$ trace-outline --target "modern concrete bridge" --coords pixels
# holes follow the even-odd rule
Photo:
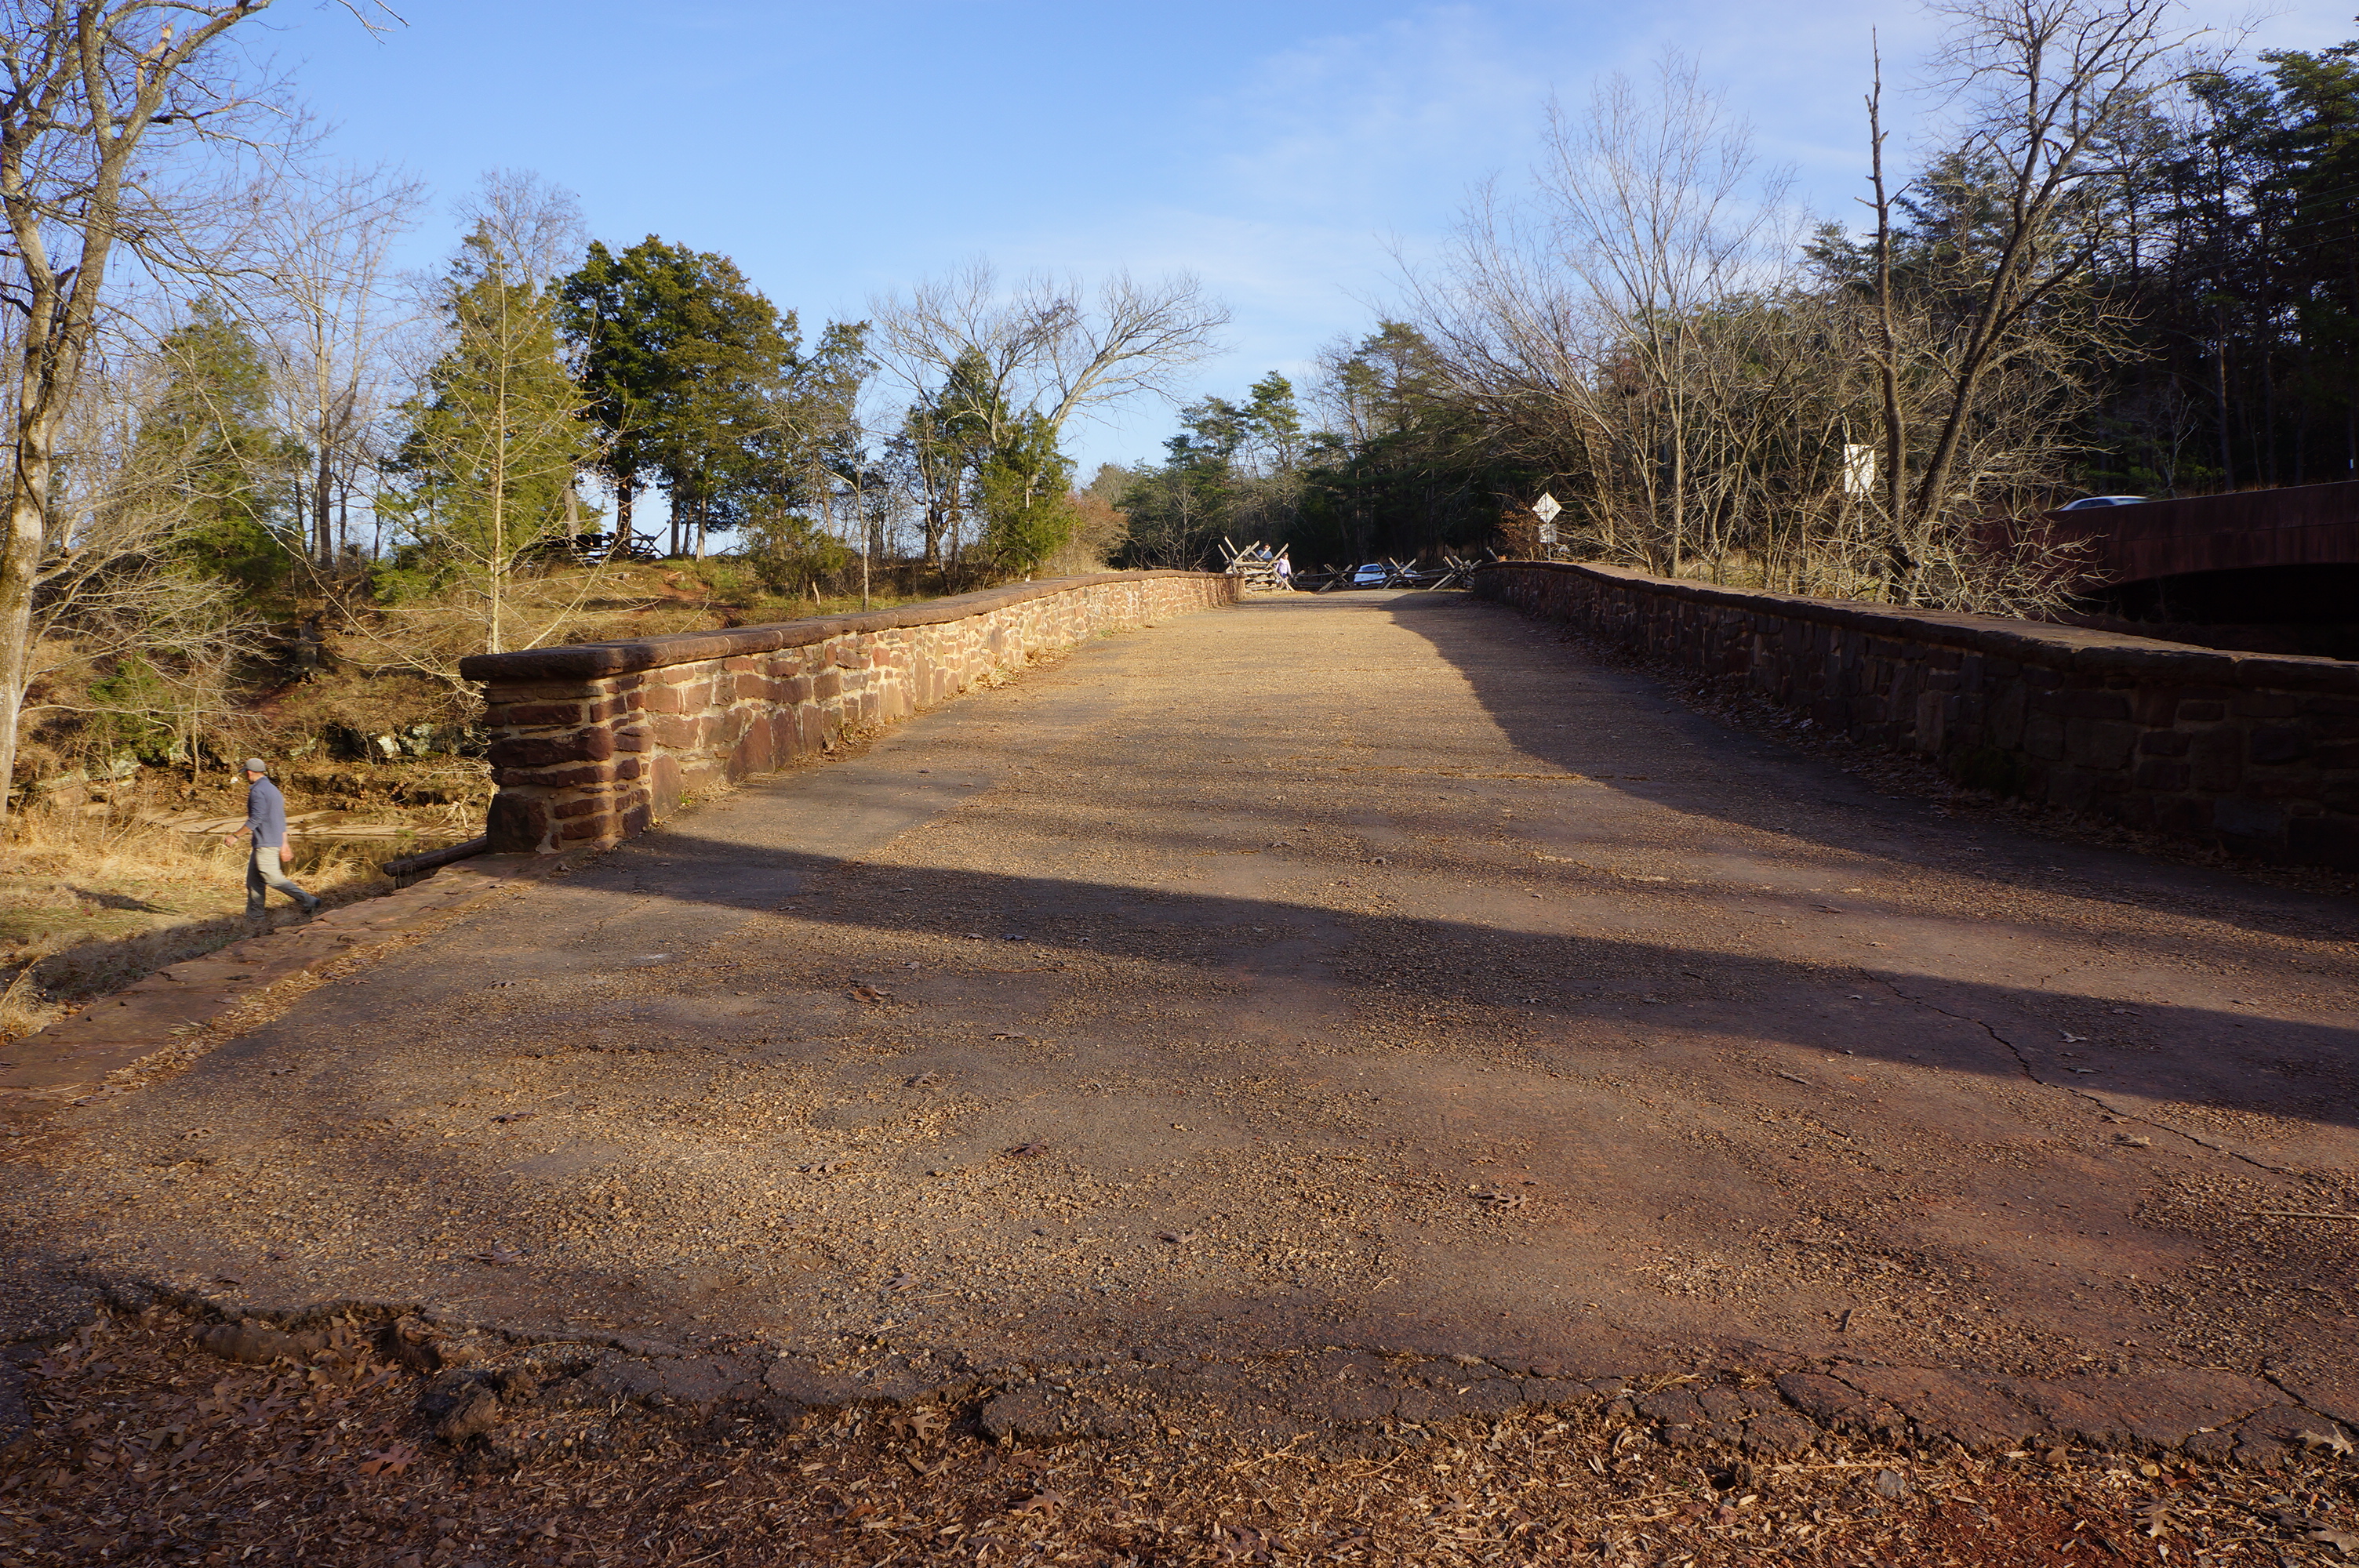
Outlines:
[[[1900,1417],[1973,1443],[2070,1429],[2221,1453],[2359,1418],[2352,1215],[2359,1210],[2359,1050],[2351,899],[2054,838],[1907,795],[1709,719],[1506,608],[1453,593],[1261,599],[1114,637],[891,729],[863,752],[765,777],[317,990],[172,1080],[68,1112],[0,1169],[19,1316],[63,1282],[141,1280],[257,1311],[349,1301],[425,1304],[439,1320],[724,1361],[742,1381],[782,1352],[812,1369],[1238,1357],[1309,1346],[1465,1356],[1541,1380],[1730,1366],[1787,1375],[1787,1398],[1819,1421]]]

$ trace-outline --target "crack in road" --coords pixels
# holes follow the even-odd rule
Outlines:
[[[1925,998],[1912,995],[1888,980],[1882,982],[1894,996],[1946,1017],[1981,1029],[2012,1055],[2022,1076],[2036,1085],[2089,1101],[2117,1119],[2147,1127],[2183,1139],[2198,1146],[2278,1175],[2300,1177],[2301,1171],[2270,1163],[2237,1149],[2212,1141],[2164,1121],[2112,1104],[2094,1092],[2077,1086],[2054,1083],[2041,1076],[2022,1047],[2005,1035],[1985,1020],[1942,1008]]]

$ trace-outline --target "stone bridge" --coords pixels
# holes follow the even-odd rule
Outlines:
[[[2109,584],[2125,585],[2211,574],[2318,568],[2359,568],[2359,481],[2344,481],[2045,514],[2042,520],[2059,539],[2084,541],[2093,570]]]
[[[408,1305],[446,1337],[483,1329],[577,1347],[602,1396],[785,1407],[997,1389],[994,1431],[1119,1433],[1140,1400],[1202,1395],[1235,1420],[1365,1433],[1472,1404],[1598,1399],[1669,1371],[1703,1379],[1643,1407],[1679,1443],[1714,1434],[1781,1454],[1843,1423],[1987,1448],[2038,1433],[2251,1459],[2359,1422],[2351,1215],[2359,1206],[2359,1060],[2351,897],[2322,873],[2274,881],[2034,827],[2006,810],[1879,786],[1864,752],[1726,726],[1547,622],[1472,594],[1386,592],[1227,601],[1198,578],[1104,583],[1102,618],[1040,632],[1023,671],[984,678],[985,652],[940,678],[968,694],[878,730],[845,731],[863,671],[886,694],[943,655],[892,625],[728,633],[679,682],[650,654],[601,653],[499,696],[538,752],[504,757],[504,832],[538,848],[646,829],[315,988],[189,1067],[60,1111],[0,1162],[5,1327],[25,1334],[80,1292],[147,1289],[281,1324],[335,1302]],[[994,610],[1062,614],[1050,586]]]
[[[2099,622],[2174,639],[2222,646],[2359,659],[2359,481],[2047,514],[2040,524],[2056,540],[2081,545],[2085,571],[2078,589],[2089,609],[2136,623]]]

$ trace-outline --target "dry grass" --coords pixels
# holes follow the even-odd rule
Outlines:
[[[123,814],[38,809],[13,816],[0,844],[0,1043],[34,1033],[77,1006],[180,961],[216,950],[248,935],[244,918],[246,843],[154,827]],[[376,895],[389,887],[377,867],[388,851],[385,847],[299,842],[292,875],[333,906]],[[278,920],[287,918],[285,900],[273,894]]]
[[[973,1404],[799,1415],[658,1413],[571,1395],[562,1346],[513,1352],[506,1365],[424,1376],[390,1364],[380,1324],[345,1319],[302,1365],[233,1366],[194,1346],[202,1325],[161,1307],[135,1317],[103,1318],[27,1368],[31,1430],[0,1454],[0,1560],[12,1564],[308,1563],[425,1568],[461,1564],[1973,1564],[2059,1563],[2273,1565],[2340,1560],[2333,1539],[2354,1525],[2352,1463],[2327,1455],[2268,1475],[2063,1449],[1989,1458],[1915,1453],[1833,1438],[1800,1462],[1748,1464],[1732,1452],[1674,1451],[1628,1416],[1538,1409],[1394,1432],[1381,1458],[1271,1449],[1204,1422],[1120,1441],[1030,1444],[983,1437]],[[435,1436],[435,1422],[498,1390],[492,1430],[454,1445]]]

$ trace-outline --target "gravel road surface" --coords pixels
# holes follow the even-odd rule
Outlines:
[[[817,1357],[887,1346],[998,1359],[1343,1346],[1473,1356],[1588,1377],[1680,1366],[1941,1368],[1987,1379],[2175,1379],[2226,1407],[2298,1393],[2322,1410],[2359,1408],[2353,1241],[2359,1238],[2359,1061],[2352,903],[1963,820],[1690,712],[1645,676],[1597,665],[1549,627],[1463,595],[1379,593],[1264,600],[1108,640],[891,730],[849,759],[766,778],[317,990],[173,1079],[61,1113],[0,1159],[15,1332],[39,1329],[63,1282],[149,1279],[236,1308],[386,1301],[547,1336],[770,1346]]]

